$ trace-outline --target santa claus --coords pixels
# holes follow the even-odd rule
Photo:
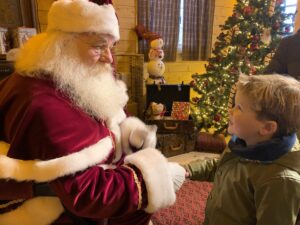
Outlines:
[[[30,39],[20,51],[15,67],[17,71],[0,83],[0,139],[10,144],[7,154],[0,157],[0,224],[11,225],[84,224],[148,224],[151,213],[175,203],[175,193],[184,181],[185,170],[177,164],[169,164],[166,159],[155,147],[155,141],[147,141],[153,133],[148,134],[144,123],[137,119],[127,118],[123,110],[128,100],[124,83],[116,80],[112,74],[112,50],[119,39],[119,31],[118,22],[112,5],[99,5],[89,0],[58,0],[53,3],[48,13],[48,26],[46,31]],[[121,148],[130,145],[140,150],[132,153]],[[127,141],[129,145],[123,145],[121,141]],[[121,135],[127,131],[130,135]],[[120,136],[129,138],[123,140]]]

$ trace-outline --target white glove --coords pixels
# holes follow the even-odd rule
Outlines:
[[[156,140],[157,142],[156,136],[157,126],[155,125],[145,125],[145,126],[131,131],[129,138],[129,143],[134,147],[138,149],[142,148],[140,147],[147,148],[155,148],[156,146]]]
[[[185,180],[186,170],[181,166],[177,163],[171,162],[168,163],[170,173],[172,178],[173,183],[175,191],[178,191],[184,182]]]
[[[157,126],[155,125],[147,125],[142,121],[139,119],[135,117],[129,117],[125,119],[124,120],[120,125],[121,135],[122,150],[127,154],[131,154],[133,152],[142,148],[155,148],[156,144],[156,136]]]

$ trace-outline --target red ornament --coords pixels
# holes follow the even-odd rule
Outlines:
[[[257,50],[258,48],[258,44],[254,43],[253,42],[250,46],[250,50],[253,51]]]
[[[244,10],[242,10],[244,15],[247,16],[251,16],[253,13],[253,8],[251,6],[247,6],[242,9]]]
[[[195,81],[193,79],[190,83],[191,88],[192,87],[195,86]]]
[[[252,39],[254,43],[255,42],[258,42],[260,39],[259,35],[253,35]]]
[[[214,116],[214,121],[219,122],[221,120],[221,116],[218,114]]]
[[[229,71],[230,73],[235,75],[239,74],[238,68],[237,68],[234,66],[230,68]]]
[[[257,73],[257,69],[255,67],[251,67],[251,74],[254,75]]]
[[[277,23],[273,24],[272,28],[275,30],[278,30],[280,26],[280,23],[279,22],[275,22]]]

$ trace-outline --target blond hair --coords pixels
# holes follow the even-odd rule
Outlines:
[[[275,135],[287,135],[297,131],[300,129],[300,82],[291,77],[274,74],[272,75],[251,75],[253,76],[240,75],[239,80],[237,83],[237,90],[239,91],[249,98],[252,104],[252,108],[257,114],[257,119],[263,119],[276,121],[278,125],[278,129]]]

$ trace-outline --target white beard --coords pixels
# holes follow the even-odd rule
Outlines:
[[[60,73],[55,73],[53,76],[57,87],[71,99],[74,104],[96,118],[106,120],[121,110],[126,105],[128,98],[126,91],[126,87],[120,81],[116,81],[112,74],[110,66],[104,64],[91,68],[75,62],[76,65],[70,66],[70,63],[65,64],[64,71]]]
[[[16,71],[21,75],[30,77],[43,78],[43,76],[53,79],[58,89],[71,99],[72,103],[94,117],[106,121],[121,115],[122,117],[123,108],[126,104],[128,100],[126,85],[121,81],[116,81],[112,74],[112,69],[109,64],[99,63],[93,66],[84,63],[78,53],[76,44],[74,41],[75,35],[62,32],[54,32],[52,33],[41,33],[28,40],[19,53],[16,65]]]

